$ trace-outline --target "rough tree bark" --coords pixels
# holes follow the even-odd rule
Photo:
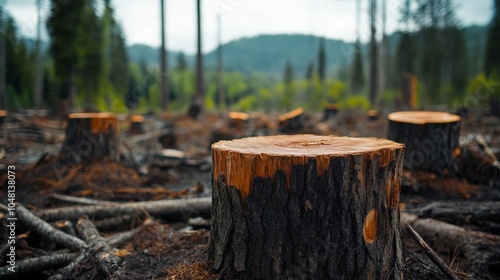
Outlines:
[[[258,137],[218,142],[212,146],[213,164],[213,196],[211,234],[209,257],[217,271],[242,274],[251,279],[401,279],[403,266],[398,207],[403,155],[403,145],[387,140],[306,135]]]
[[[459,116],[443,112],[415,111],[403,111],[393,113],[388,115],[389,124],[388,139],[405,144],[404,167],[409,170],[421,170],[433,172],[441,175],[447,174],[452,166],[454,158],[458,155],[460,120]]]
[[[279,128],[281,132],[293,132],[303,128],[305,120],[304,119],[304,112],[303,108],[298,108],[285,114],[281,115],[278,117],[279,123]]]
[[[61,151],[62,158],[69,163],[77,163],[88,160],[99,160],[108,157],[114,160],[118,160],[119,155],[118,134],[118,129],[116,116],[111,113],[77,113],[68,115],[68,121],[66,129],[66,138]]]

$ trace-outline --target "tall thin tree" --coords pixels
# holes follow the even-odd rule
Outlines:
[[[42,19],[41,10],[42,2],[41,0],[37,0],[37,29],[36,52],[36,63],[34,93],[34,104],[35,108],[41,108],[43,104],[42,105],[43,89],[43,75],[41,42],[41,31]]]
[[[386,31],[386,0],[382,0],[382,28],[381,33],[382,31],[382,37],[380,45],[379,54],[379,87],[378,92],[383,95],[386,85],[386,81],[388,70],[389,65],[388,60],[388,45]]]
[[[201,13],[201,0],[196,0],[197,5],[197,45],[196,68],[196,92],[194,97],[192,98],[190,106],[189,105],[188,115],[194,119],[198,117],[201,112],[203,107],[204,87],[203,59],[202,48]]]
[[[500,42],[500,0],[494,0],[494,14],[489,27],[488,36],[485,53],[485,62],[484,69],[487,75],[489,75],[496,72],[496,75],[500,75],[500,50],[499,46]]]
[[[217,15],[218,39],[217,37],[218,42],[217,55],[217,86],[218,92],[219,106],[221,109],[225,108],[225,98],[224,94],[223,77],[223,54],[222,50],[221,33],[221,15]]]
[[[370,78],[369,76],[370,81],[369,96],[369,100],[372,106],[375,104],[377,93],[377,51],[376,28],[376,0],[370,0],[370,27],[371,32],[370,39]]]
[[[202,42],[201,19],[201,0],[197,0],[197,49],[196,66],[197,64],[196,70],[196,74],[197,80],[196,85],[197,95],[201,98],[203,97],[204,93],[204,88],[203,69],[203,65]]]
[[[167,110],[169,101],[168,82],[168,73],[167,56],[165,38],[165,13],[164,0],[160,0],[161,4],[161,51],[160,49],[161,55],[161,82],[162,110]]]
[[[6,73],[5,68],[6,59],[5,55],[6,49],[5,45],[6,39],[6,20],[4,15],[5,13],[4,9],[4,5],[5,1],[4,0],[0,0],[0,109],[7,109],[6,98]]]

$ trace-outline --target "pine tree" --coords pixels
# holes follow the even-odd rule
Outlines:
[[[282,99],[282,103],[283,107],[287,110],[291,109],[292,105],[292,102],[295,96],[295,84],[294,86],[295,76],[294,71],[292,63],[288,60],[285,65],[283,78],[284,90],[284,94]]]
[[[351,77],[351,88],[354,93],[359,93],[364,87],[365,79],[364,81],[363,64],[361,50],[360,42],[358,40],[355,45],[354,61],[352,66]]]
[[[494,0],[494,15],[491,22],[489,27],[488,36],[485,53],[485,61],[484,70],[487,75],[492,75],[490,74],[496,73],[496,75],[500,75],[500,13],[500,0]]]
[[[320,41],[319,49],[318,54],[318,74],[321,82],[323,82],[325,78],[326,72],[326,59],[325,42],[325,38],[321,38]]]
[[[50,52],[53,60],[54,60],[55,74],[61,84],[60,93],[60,98],[69,99],[71,107],[77,92],[77,79],[85,86],[82,90],[86,97],[86,106],[88,107],[93,94],[98,87],[98,76],[101,66],[101,44],[102,36],[100,22],[95,12],[94,1],[78,0],[67,1],[64,5],[60,4],[58,0],[51,0],[50,13],[47,23],[48,32],[51,38]]]

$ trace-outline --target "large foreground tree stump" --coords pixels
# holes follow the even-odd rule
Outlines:
[[[443,112],[417,111],[402,111],[389,114],[388,116],[389,124],[388,139],[405,144],[404,168],[411,170],[421,170],[433,172],[442,175],[448,173],[453,163],[453,159],[458,155],[460,120],[459,116]]]
[[[68,121],[66,129],[66,138],[61,151],[61,155],[63,159],[70,163],[77,163],[88,160],[99,160],[108,157],[112,160],[118,160],[119,155],[118,136],[118,129],[116,116],[111,113],[76,113],[68,115]]]
[[[307,135],[280,135],[282,136],[255,137],[215,143],[212,147],[213,163],[213,199],[211,233],[209,256],[215,270],[230,273],[240,273],[251,279],[402,279],[402,247],[399,228],[399,199],[403,154],[403,145],[387,140]]]

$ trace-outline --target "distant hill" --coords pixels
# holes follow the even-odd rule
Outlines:
[[[261,72],[281,77],[286,61],[290,60],[293,64],[296,76],[300,77],[304,74],[309,62],[316,64],[320,38],[312,35],[258,35],[260,36],[242,38],[223,45],[223,51],[224,69],[239,71],[246,73]],[[340,40],[326,39],[326,53],[329,73],[339,68],[349,66],[353,57],[354,45]],[[482,56],[487,34],[487,26],[470,26],[464,28],[469,53],[471,57],[469,66],[474,70],[482,65]],[[138,63],[142,60],[153,66],[159,66],[159,50],[146,45],[133,45],[128,48],[130,61]],[[205,65],[208,69],[216,67],[216,51],[214,50],[204,55]],[[388,37],[390,53],[395,52],[401,33],[396,31]],[[174,67],[178,52],[169,52],[169,65]],[[190,67],[194,67],[194,55],[185,55]],[[368,47],[365,43],[362,47],[363,53],[367,57]]]

